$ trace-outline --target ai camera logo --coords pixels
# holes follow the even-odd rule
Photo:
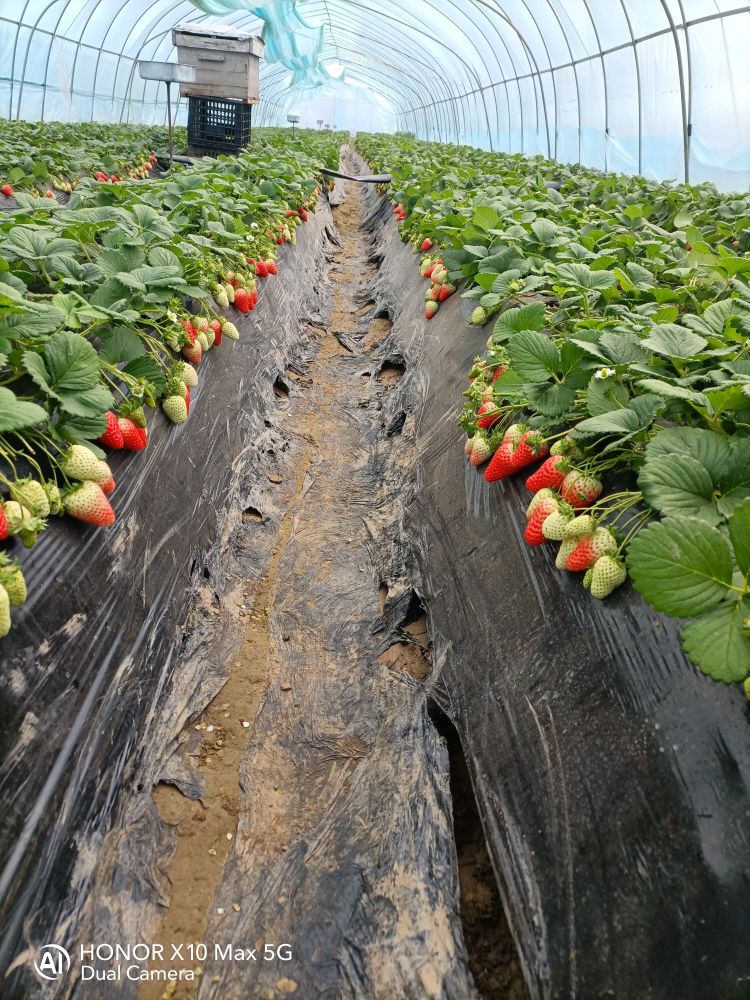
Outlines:
[[[59,979],[69,971],[71,963],[70,955],[63,947],[53,944],[47,944],[40,948],[34,961],[34,967],[39,976],[46,980],[51,981]]]

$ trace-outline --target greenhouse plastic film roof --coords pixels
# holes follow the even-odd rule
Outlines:
[[[290,110],[302,115],[303,124],[385,131],[406,130],[426,139],[470,144],[487,149],[543,155],[598,168],[697,183],[708,180],[727,190],[750,186],[750,117],[746,110],[750,93],[750,7],[731,0],[432,0],[275,0],[258,5],[246,0],[4,0],[0,8],[0,115],[36,120],[164,121],[167,106],[159,84],[139,79],[137,59],[176,60],[171,31],[178,22],[220,23],[263,34],[267,55],[261,69],[261,102],[254,119],[259,124],[284,123]]]

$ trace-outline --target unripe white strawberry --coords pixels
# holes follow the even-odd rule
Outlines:
[[[180,364],[181,368],[180,372],[181,380],[188,386],[192,388],[198,384],[198,375],[195,369],[186,361],[182,361]]]
[[[470,462],[473,466],[477,467],[487,461],[492,456],[492,448],[487,438],[483,435],[476,434],[473,440],[474,442],[470,456]]]
[[[593,565],[590,588],[592,596],[598,599],[606,598],[610,594],[627,579],[627,572],[624,565],[610,554],[604,554]]]
[[[60,464],[61,469],[68,478],[94,482],[98,484],[108,481],[112,474],[108,465],[97,458],[90,449],[82,445],[73,444],[65,454]]]
[[[565,527],[563,534],[563,539],[573,539],[577,541],[587,535],[593,534],[596,528],[596,522],[592,515],[579,515],[571,520]]]
[[[566,526],[572,518],[572,514],[569,509],[566,510],[564,506],[560,506],[559,508],[550,514],[544,521],[541,529],[544,537],[551,540],[562,541],[564,538],[564,530]]]
[[[187,420],[188,416],[187,404],[185,398],[179,395],[173,395],[165,398],[162,402],[162,407],[165,414],[172,423],[177,424],[182,424]]]
[[[545,499],[553,498],[559,500],[558,494],[553,490],[549,488],[543,488],[535,493],[530,502],[526,510],[526,520],[530,519],[540,502]]]
[[[10,601],[8,593],[2,585],[0,585],[0,637],[4,637],[10,632],[11,628]]]
[[[11,497],[29,510],[33,516],[44,518],[50,514],[50,502],[43,484],[32,479],[16,480],[10,484],[10,493]]]

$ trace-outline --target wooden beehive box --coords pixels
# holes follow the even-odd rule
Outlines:
[[[258,103],[260,98],[259,67],[264,48],[261,38],[250,33],[219,25],[207,26],[183,22],[172,30],[173,42],[177,49],[179,64],[195,68],[197,82],[180,84],[180,97],[200,96],[238,100],[251,104]]]

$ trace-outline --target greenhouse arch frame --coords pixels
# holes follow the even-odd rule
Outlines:
[[[340,62],[361,87],[380,97],[389,131],[409,131],[422,138],[473,145],[490,150],[545,156],[601,169],[697,183],[708,180],[723,188],[746,189],[750,183],[750,117],[742,112],[750,89],[750,71],[741,55],[750,46],[750,5],[728,0],[455,0],[408,5],[391,0],[300,0],[291,6],[307,24],[324,28],[320,63]],[[227,24],[260,33],[265,21],[249,10],[234,10],[233,0],[209,0],[213,7],[227,7],[226,15],[206,14],[189,0],[126,0],[115,6],[104,0],[7,0],[0,18],[0,44],[8,69],[0,80],[0,113],[9,118],[163,122],[166,108],[157,84],[138,78],[138,59],[176,60],[170,29],[182,20]],[[283,124],[290,104],[316,92],[290,89],[290,65],[271,61],[262,64],[262,96],[256,119],[259,124]]]

